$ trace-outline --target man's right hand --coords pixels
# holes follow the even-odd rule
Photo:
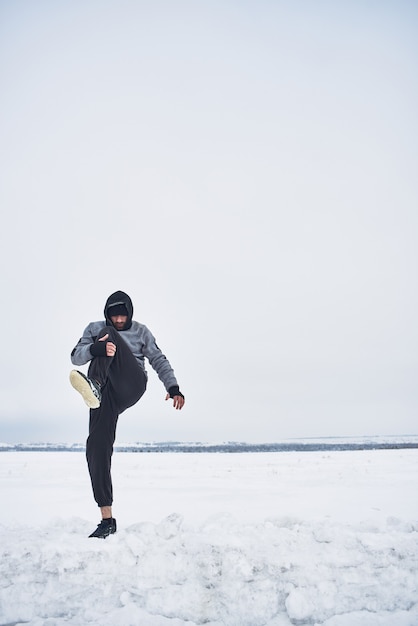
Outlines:
[[[107,342],[109,335],[107,333],[106,335],[99,339],[99,341],[104,341],[108,343],[106,343],[106,356],[111,357],[115,356],[116,350],[116,346],[113,342]]]

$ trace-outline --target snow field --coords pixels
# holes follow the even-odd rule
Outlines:
[[[225,455],[120,454],[114,462],[118,495],[118,533],[103,541],[86,538],[97,522],[87,489],[83,455],[71,453],[0,453],[0,483],[6,504],[1,526],[0,573],[0,624],[38,626],[192,626],[200,624],[216,626],[418,626],[418,529],[415,490],[418,462],[416,450],[374,452]],[[68,503],[82,515],[61,515]],[[165,507],[175,505],[170,514],[159,518]],[[38,501],[35,523],[30,514]]]

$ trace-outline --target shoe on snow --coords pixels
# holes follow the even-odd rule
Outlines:
[[[70,382],[74,389],[76,389],[82,396],[87,406],[92,409],[98,408],[100,406],[101,398],[101,389],[99,383],[91,379],[90,379],[81,372],[77,370],[72,370],[70,374]]]
[[[89,538],[105,538],[112,534],[116,533],[116,521],[113,517],[108,519],[103,519],[100,523],[97,528],[93,533],[89,535]]]

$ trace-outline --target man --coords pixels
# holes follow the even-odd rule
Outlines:
[[[111,475],[111,462],[118,418],[121,413],[138,402],[146,390],[147,376],[144,357],[146,357],[167,390],[166,400],[172,397],[174,409],[181,410],[185,402],[184,397],[180,390],[171,365],[157,345],[154,337],[146,326],[133,320],[133,305],[129,296],[120,290],[110,296],[106,302],[104,310],[105,321],[90,322],[71,354],[71,360],[74,365],[81,366],[90,362],[87,376],[77,370],[70,372],[70,383],[82,396],[90,410],[89,431],[86,447],[86,456],[95,500],[101,510],[102,520],[90,537],[104,538],[116,532],[116,521],[112,515],[113,493]]]

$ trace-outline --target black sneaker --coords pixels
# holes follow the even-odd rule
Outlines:
[[[112,518],[107,519],[103,519],[100,523],[97,528],[88,538],[105,538],[112,534],[116,533],[116,519]]]
[[[100,385],[97,381],[90,379],[81,372],[77,370],[72,370],[70,373],[70,383],[82,396],[87,406],[92,409],[98,408],[100,406],[101,398],[101,389]]]

